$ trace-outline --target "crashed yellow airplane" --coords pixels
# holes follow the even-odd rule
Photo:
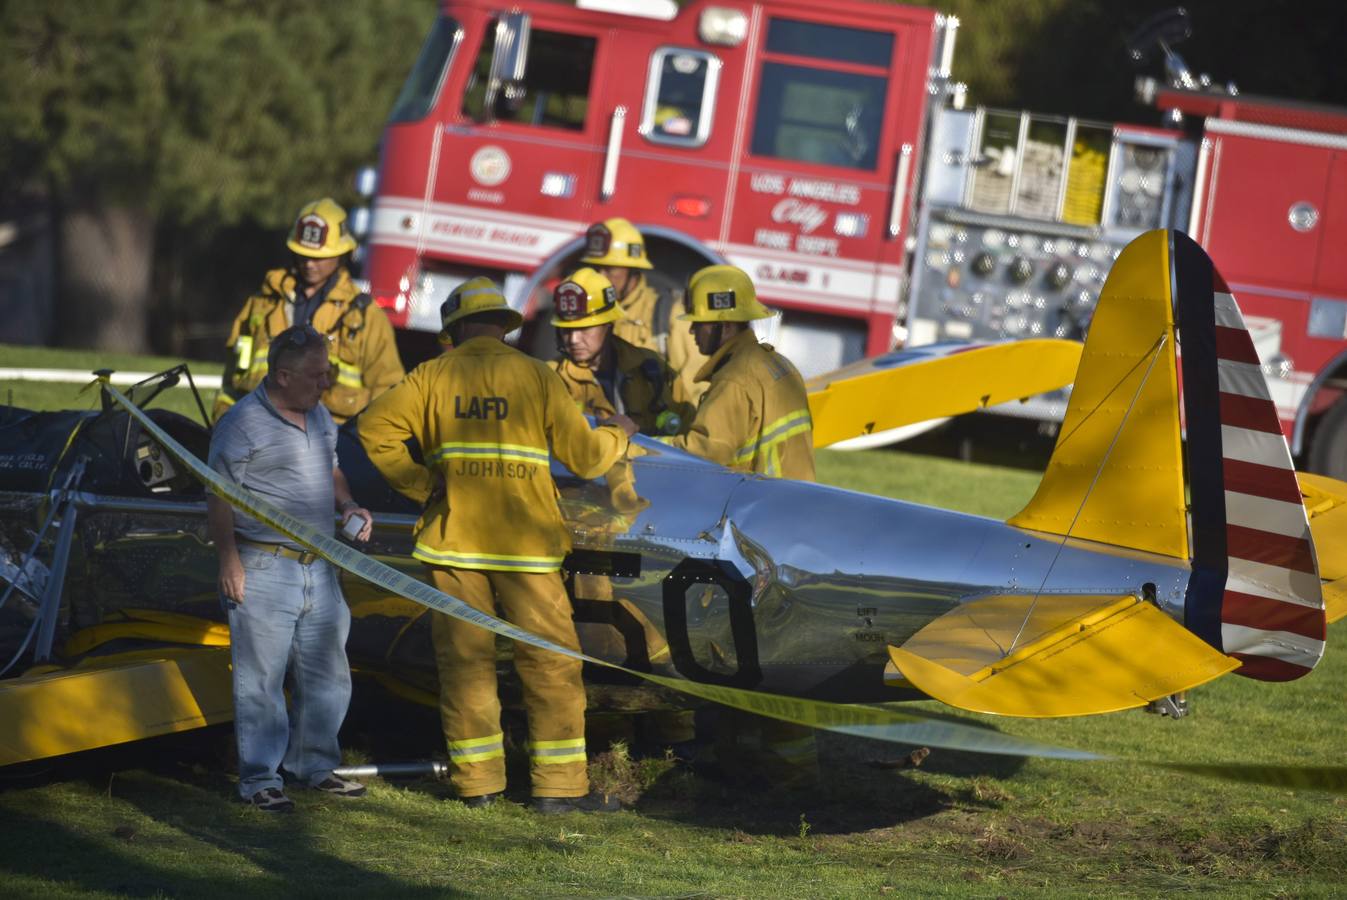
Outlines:
[[[1141,236],[1119,257],[1104,289],[1086,347],[1059,341],[897,351],[812,381],[810,401],[819,446],[1075,384],[1056,448],[1034,499],[1006,523],[815,485],[743,475],[644,439],[632,463],[641,508],[616,510],[604,481],[582,481],[552,463],[575,548],[566,564],[582,645],[592,658],[694,685],[850,704],[931,697],[962,709],[1016,716],[1069,716],[1115,711],[1162,700],[1232,671],[1264,680],[1288,680],[1309,673],[1324,652],[1327,595],[1337,610],[1347,575],[1347,486],[1319,478],[1305,485],[1314,531],[1249,336],[1234,300],[1202,250],[1182,234],[1157,230]],[[125,413],[111,407],[102,414],[6,412],[0,422],[0,523],[7,602],[0,606],[0,662],[28,666],[22,676],[0,680],[0,766],[228,720],[228,638],[214,594],[214,551],[205,543],[203,490],[175,449]],[[354,664],[405,695],[429,699],[435,682],[423,605],[348,576],[347,593],[357,620],[349,648]],[[382,514],[370,555],[413,574],[410,513]],[[350,441],[341,462],[366,506],[389,509],[386,493]],[[201,459],[207,432],[180,416],[156,411],[154,425]],[[1334,554],[1322,589],[1314,541],[1320,526]]]

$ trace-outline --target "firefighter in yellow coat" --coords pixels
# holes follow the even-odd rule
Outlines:
[[[758,300],[749,275],[734,266],[719,265],[701,269],[690,279],[683,320],[691,323],[692,334],[707,360],[695,377],[710,384],[687,433],[668,439],[671,444],[739,471],[809,481],[815,480],[812,428],[804,382],[792,364],[770,346],[759,342],[748,323],[772,315]],[[818,776],[817,754],[812,729],[765,718],[737,715],[724,718],[717,739],[717,754],[731,771],[756,773],[776,784],[799,786],[812,783]]]
[[[619,411],[633,418],[641,433],[654,436],[675,434],[691,421],[695,408],[685,397],[682,384],[667,363],[655,352],[629,343],[613,333],[624,317],[611,281],[591,268],[580,268],[563,281],[553,291],[554,313],[551,323],[556,330],[560,358],[550,363],[581,410],[602,419]],[[626,531],[634,514],[647,504],[638,496],[630,465],[619,461],[607,474],[613,510],[594,526],[616,532]],[[682,711],[657,711],[641,718],[644,740],[659,752],[670,746],[683,753],[695,736],[692,713]],[[576,598],[619,603],[646,628],[652,662],[668,656],[668,645],[641,612],[624,599],[615,599],[611,582],[605,576],[576,574],[573,580]]]
[[[556,371],[583,412],[603,418],[620,411],[635,420],[641,433],[652,435],[675,435],[689,421],[694,410],[674,372],[656,352],[632,344],[614,333],[625,317],[610,280],[591,268],[580,268],[554,289],[554,315],[550,323],[556,328],[558,349],[563,355],[549,364]]]
[[[683,392],[690,402],[699,401],[704,389],[693,378],[706,359],[692,340],[689,332],[678,320],[679,309],[672,297],[657,290],[650,282],[646,273],[654,269],[643,236],[627,219],[611,218],[590,228],[586,234],[586,248],[581,263],[595,268],[612,282],[624,315],[614,326],[614,334],[633,345],[654,351],[665,357],[679,377]]]
[[[269,270],[258,293],[249,298],[236,318],[226,346],[229,357],[213,413],[217,419],[236,401],[257,386],[266,374],[268,349],[273,337],[295,324],[309,324],[327,338],[333,381],[321,399],[338,424],[358,414],[368,403],[402,379],[404,370],[396,348],[392,327],[382,309],[354,285],[344,261],[357,244],[348,231],[346,212],[330,198],[323,198],[302,208],[286,245],[294,256],[290,268]]]
[[[455,289],[442,308],[442,323],[455,349],[417,367],[403,382],[373,402],[359,420],[360,437],[370,459],[393,487],[426,508],[417,525],[413,555],[428,565],[435,586],[489,614],[498,605],[511,623],[567,648],[578,649],[571,605],[558,571],[569,548],[549,467],[553,455],[579,477],[603,475],[625,452],[635,424],[621,415],[592,430],[553,371],[502,341],[523,322],[489,278],[474,278]],[[450,779],[460,798],[473,807],[494,803],[506,786],[493,632],[435,612],[431,627],[440,677],[441,719],[448,747]],[[513,649],[528,718],[533,805],[539,812],[614,811],[617,801],[588,790],[584,731],[586,698],[579,660],[519,643]],[[425,454],[426,466],[415,463],[404,442],[415,437]]]

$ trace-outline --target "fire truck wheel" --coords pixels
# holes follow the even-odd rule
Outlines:
[[[1347,480],[1347,397],[1342,397],[1321,418],[1312,438],[1307,459],[1307,468],[1312,472],[1340,479]]]

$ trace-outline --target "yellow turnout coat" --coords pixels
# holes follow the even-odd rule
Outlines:
[[[695,408],[685,395],[684,389],[676,374],[656,352],[629,343],[613,334],[609,336],[615,356],[617,404],[608,398],[591,368],[578,365],[563,357],[548,363],[558,374],[582,412],[603,419],[618,411],[633,418],[642,434],[657,435],[665,433],[656,422],[662,412],[669,411],[678,416],[685,427],[690,422]]]
[[[338,423],[358,414],[375,398],[403,379],[404,373],[391,326],[384,312],[368,295],[359,291],[343,266],[334,276],[337,280],[312,316],[311,325],[329,340],[329,358],[334,368],[332,386],[323,394],[323,402]],[[229,351],[220,394],[215,403],[214,418],[218,419],[234,402],[255,388],[266,374],[268,349],[273,338],[295,323],[296,279],[288,269],[269,270],[259,291],[248,299],[236,318],[225,348]]]
[[[668,443],[736,470],[810,481],[815,479],[812,426],[803,379],[791,363],[769,345],[759,343],[752,330],[745,330],[719,348],[697,374],[697,380],[710,383],[688,432],[670,439]]]
[[[413,556],[429,564],[469,569],[544,573],[558,570],[571,545],[556,501],[557,489],[549,471],[552,454],[583,479],[601,476],[625,453],[629,441],[617,425],[591,429],[556,374],[544,364],[491,337],[475,337],[450,352],[418,366],[403,382],[375,400],[359,419],[359,434],[370,459],[394,488],[420,504],[435,495],[418,523]],[[404,442],[415,437],[425,456],[425,466],[414,463]]]

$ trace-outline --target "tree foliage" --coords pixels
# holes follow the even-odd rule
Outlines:
[[[152,293],[159,314],[149,324],[224,319],[264,266],[282,253],[278,236],[304,201],[328,194],[349,203],[352,172],[374,158],[384,121],[437,8],[436,0],[389,0],[344,4],[258,0],[2,0],[0,15],[0,206],[21,190],[42,195],[57,222],[63,340],[115,344],[147,329],[144,308]],[[1132,98],[1135,74],[1160,75],[1158,60],[1138,71],[1124,53],[1127,32],[1173,0],[1134,4],[1086,0],[940,0],[932,5],[962,20],[953,75],[970,84],[973,103],[1100,119],[1156,123],[1157,116]],[[1347,57],[1338,46],[1347,29],[1347,5],[1338,0],[1301,0],[1297,4],[1188,0],[1195,36],[1179,48],[1195,71],[1237,82],[1244,92],[1347,104]],[[121,323],[122,336],[81,334],[108,321]],[[175,336],[159,347],[179,353],[185,348]]]
[[[1304,101],[1347,105],[1347,55],[1341,52],[1342,35],[1347,34],[1347,5],[1337,0],[1301,0],[1293,5],[1260,0],[1235,4],[1226,0],[1155,0],[1145,3],[1119,3],[1102,0],[943,0],[924,4],[961,18],[954,68],[955,77],[969,83],[973,103],[1110,120],[1125,120],[1156,124],[1159,117],[1136,101],[1132,85],[1137,74],[1160,78],[1164,69],[1158,57],[1137,67],[1126,54],[1125,38],[1154,13],[1180,4],[1188,9],[1193,32],[1191,39],[1175,47],[1195,74],[1209,72],[1214,83],[1235,82],[1242,92]]]
[[[307,198],[340,192],[357,166],[373,158],[384,118],[436,8],[427,0],[384,0],[376,4],[282,4],[249,0],[11,0],[0,6],[0,82],[8,86],[0,106],[0,167],[12,178],[42,178],[56,193],[96,194],[106,202],[142,205],[183,224],[229,225],[248,220],[272,227],[282,226]]]

